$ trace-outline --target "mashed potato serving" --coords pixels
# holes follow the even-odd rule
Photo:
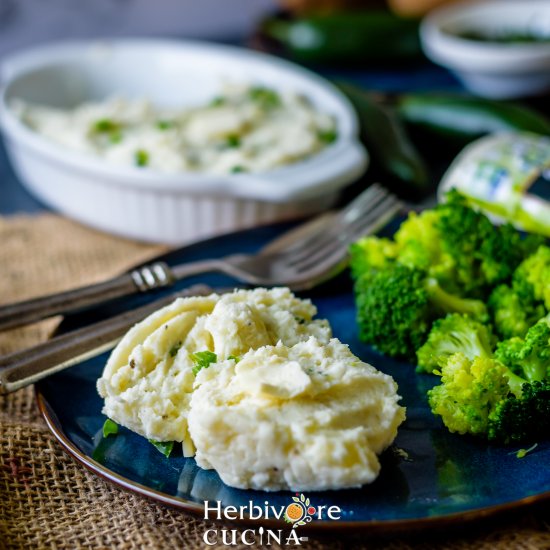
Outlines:
[[[164,109],[155,106],[145,99],[110,98],[103,101],[80,104],[71,109],[60,109],[17,100],[12,103],[12,109],[25,124],[41,135],[70,149],[99,157],[115,164],[145,168],[171,173],[194,171],[208,173],[260,172],[289,164],[315,154],[337,138],[335,120],[328,114],[319,112],[305,96],[290,92],[282,93],[260,86],[233,85],[225,88],[222,94],[204,105],[177,109]]]
[[[333,338],[327,320],[313,320],[317,310],[310,301],[297,299],[287,288],[239,290],[229,294],[178,299],[132,328],[114,350],[98,383],[99,394],[105,399],[104,413],[116,422],[152,440],[182,442],[185,456],[195,456],[199,467],[216,469],[222,480],[230,486],[266,490],[319,490],[358,486],[374,481],[381,467],[377,456],[391,444],[405,415],[394,380],[354,356],[346,345]]]

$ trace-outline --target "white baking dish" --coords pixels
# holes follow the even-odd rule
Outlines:
[[[21,181],[46,204],[79,221],[109,232],[142,240],[178,244],[237,229],[318,212],[334,203],[341,188],[361,175],[367,167],[367,153],[358,141],[358,123],[354,111],[344,96],[324,79],[298,66],[270,56],[233,47],[194,42],[142,39],[65,43],[30,50],[5,59],[2,66],[3,89],[0,104],[1,123],[9,156]],[[335,142],[314,156],[283,168],[259,174],[206,175],[194,173],[167,174],[134,167],[121,167],[67,149],[40,136],[24,125],[9,109],[10,99],[17,98],[58,107],[72,107],[84,101],[97,100],[116,94],[134,98],[143,97],[160,106],[184,106],[203,103],[218,93],[226,81],[265,85],[278,90],[290,89],[305,94],[317,108],[334,116],[337,122],[338,137]]]

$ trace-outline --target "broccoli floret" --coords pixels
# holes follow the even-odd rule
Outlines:
[[[521,394],[518,398],[513,394],[497,404],[489,415],[488,434],[488,439],[502,442],[506,444],[511,443],[519,443],[529,441],[534,441],[540,438],[547,438],[550,432],[550,381],[538,381],[528,384],[523,384]]]
[[[472,359],[467,358],[463,353],[456,353],[448,358],[446,362],[441,365],[441,384],[428,391],[428,400],[433,413],[441,416],[444,424],[452,432],[463,434],[485,435],[488,431],[489,414],[501,400],[507,397],[510,392],[506,375],[507,369],[501,364],[490,358],[483,357]]]
[[[427,210],[419,214],[411,212],[406,220],[401,225],[394,238],[398,246],[397,261],[407,267],[425,270],[430,276],[435,277],[444,288],[454,291],[454,271],[455,263],[452,257],[441,248],[441,236],[436,226],[440,217],[440,212],[436,210]]]
[[[545,309],[543,305],[521,295],[508,285],[498,285],[489,296],[488,303],[489,310],[497,333],[503,338],[524,337],[528,329],[539,319],[545,315]]]
[[[550,247],[542,245],[538,247],[535,253],[526,258],[518,267],[513,275],[513,288],[524,301],[528,303],[535,301],[544,303],[546,310],[550,311]]]
[[[518,359],[520,351],[523,349],[524,341],[522,338],[516,336],[497,343],[496,349],[494,353],[494,358],[501,362],[516,374],[521,375],[522,373],[522,369]]]
[[[512,275],[521,262],[534,253],[544,240],[542,236],[530,234],[523,236],[510,224],[493,227],[493,233],[496,238],[490,239],[488,238],[484,240],[481,251],[485,255],[482,264],[482,270],[488,284],[492,287],[497,284],[509,280]]]
[[[542,238],[532,235],[522,239],[521,235],[509,224],[495,227],[485,215],[469,207],[465,198],[453,189],[446,197],[446,203],[439,206],[440,218],[436,225],[442,239],[441,244],[443,248],[456,262],[455,269],[459,287],[465,296],[485,297],[491,288],[508,280],[519,264],[541,244]]]
[[[355,289],[358,321],[361,339],[372,344],[381,351],[395,357],[410,358],[422,343],[429,328],[431,321],[427,316],[429,309],[427,293],[423,287],[424,273],[396,264],[379,271],[370,276],[366,274],[355,282]]]
[[[470,359],[477,357],[492,357],[493,338],[489,327],[466,315],[453,313],[435,321],[432,327],[427,340],[417,351],[417,372],[431,373],[452,354],[462,352]]]
[[[495,355],[496,358],[516,373],[530,382],[539,381],[546,379],[550,379],[550,315],[542,319],[529,329],[524,339],[516,337],[499,343]]]
[[[428,277],[425,271],[409,268],[398,263],[373,272],[365,274],[355,282],[355,290],[361,339],[372,344],[381,351],[392,356],[414,360],[415,352],[424,342],[433,321],[451,312],[466,313],[482,320],[486,319],[486,309],[483,303],[476,300],[464,299],[448,293],[442,289],[434,278]]]
[[[397,255],[397,247],[396,243],[388,239],[369,236],[361,239],[350,246],[350,267],[353,279],[355,279],[372,270],[378,270],[392,263]]]
[[[428,398],[433,413],[441,416],[443,422],[451,432],[481,436],[490,440],[508,444],[546,437],[550,431],[550,381],[528,383],[494,358],[482,357],[470,359],[461,352],[450,356],[441,368],[441,384],[428,391]]]

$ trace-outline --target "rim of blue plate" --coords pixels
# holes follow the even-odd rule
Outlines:
[[[434,527],[441,528],[485,519],[507,512],[530,506],[550,499],[550,490],[546,492],[505,503],[461,512],[431,517],[402,519],[398,520],[343,521],[320,521],[309,523],[301,528],[310,531],[336,531],[358,529],[378,534],[390,531],[394,534],[396,531],[405,532]],[[81,451],[66,435],[56,415],[41,392],[39,386],[35,386],[35,395],[39,409],[49,429],[67,453],[90,471],[111,482],[121,488],[134,494],[138,494],[165,505],[198,515],[204,514],[204,509],[199,503],[166,494],[133,481],[110,470]],[[238,524],[261,524],[269,526],[277,526],[286,525],[281,521],[270,519],[255,520],[245,517],[234,522]]]

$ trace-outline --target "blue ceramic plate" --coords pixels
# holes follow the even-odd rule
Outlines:
[[[336,529],[341,528],[390,531],[457,522],[480,517],[550,497],[550,442],[540,443],[536,450],[522,459],[515,457],[514,449],[488,445],[481,441],[450,434],[428,408],[425,393],[434,383],[434,376],[415,374],[413,366],[397,362],[379,354],[358,340],[351,284],[346,273],[307,295],[319,308],[319,316],[329,319],[336,337],[348,344],[356,355],[396,378],[407,412],[407,421],[401,426],[395,444],[382,455],[382,473],[375,483],[360,489],[308,494],[312,505],[340,506],[343,515],[339,521],[314,521],[307,526]],[[270,505],[287,506],[293,496],[287,492],[267,493],[234,489],[224,485],[216,473],[198,468],[193,459],[176,455],[167,459],[143,438],[121,427],[118,436],[103,439],[102,428],[105,418],[101,413],[102,402],[94,387],[107,359],[106,353],[44,380],[37,387],[38,402],[49,427],[68,452],[94,472],[129,490],[173,506],[203,514],[203,501],[221,501],[223,505],[243,506],[252,501],[261,504],[268,500]],[[169,264],[244,251],[254,251],[289,227],[280,225],[242,232],[214,239],[178,250],[164,257]],[[158,295],[123,299],[99,309],[66,318],[61,327],[63,332],[158,297]],[[222,276],[212,275],[186,281],[180,288],[199,281],[214,286],[231,286],[235,283]]]

